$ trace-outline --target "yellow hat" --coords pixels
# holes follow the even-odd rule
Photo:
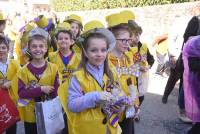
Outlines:
[[[123,10],[125,11],[121,11],[120,14],[120,15],[124,20],[125,21],[128,23],[129,20],[135,20],[135,16],[133,12],[128,10]]]
[[[59,23],[56,28],[58,30],[70,30],[71,28],[70,24],[67,22],[62,22],[64,23]]]
[[[6,20],[6,17],[4,13],[0,12],[0,20]]]
[[[43,15],[38,16],[35,20],[35,24],[36,23],[38,27],[43,28],[45,28],[48,24],[48,19]]]
[[[108,27],[109,28],[122,24],[127,23],[121,16],[119,13],[114,13],[116,14],[112,14],[108,16],[106,16],[106,19]]]
[[[71,15],[66,17],[65,20],[66,21],[70,23],[75,21],[79,23],[81,24],[79,25],[82,25],[82,21],[81,17],[75,14],[71,14]]]
[[[84,25],[84,33],[96,28],[105,28],[104,25],[99,21],[97,20],[93,20],[88,22]]]

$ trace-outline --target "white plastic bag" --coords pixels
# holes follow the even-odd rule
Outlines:
[[[59,97],[56,97],[56,98],[42,102],[36,102],[35,106],[36,120],[38,134],[55,134],[60,132],[65,126],[62,111],[62,107],[60,102]]]

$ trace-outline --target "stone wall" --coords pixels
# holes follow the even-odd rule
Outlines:
[[[168,33],[171,31],[169,31],[174,21],[177,17],[187,18],[191,18],[191,8],[195,5],[199,3],[200,2],[190,2],[188,3],[174,4],[164,5],[152,6],[144,7],[140,7],[128,8],[128,10],[130,10],[134,12],[136,16],[136,21],[141,25],[143,29],[142,40],[148,43],[151,43],[155,37],[156,36],[164,33]],[[85,23],[91,20],[96,19],[101,20],[106,26],[105,17],[106,16],[115,12],[118,12],[125,9],[121,8],[120,9],[116,9],[100,10],[72,12],[63,13],[59,13],[60,18],[64,20],[64,16],[66,16],[72,13],[74,13],[78,14],[82,17],[83,21],[83,23]],[[188,22],[184,22],[182,23],[186,23]],[[188,21],[188,19],[185,20]]]

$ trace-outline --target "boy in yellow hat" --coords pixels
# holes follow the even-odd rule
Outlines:
[[[133,61],[135,65],[138,65],[138,73],[136,74],[137,80],[137,84],[139,92],[139,97],[140,105],[139,105],[140,107],[144,99],[144,95],[146,92],[148,88],[149,74],[149,70],[152,65],[153,65],[154,61],[154,59],[152,55],[151,55],[147,46],[145,43],[141,43],[140,41],[140,37],[142,33],[142,28],[133,20],[129,20],[129,25],[131,32],[132,36],[131,37],[131,44],[130,42],[131,47],[129,53],[129,54],[133,56]],[[140,110],[139,108],[136,114],[135,120],[138,121],[140,120],[139,115]]]

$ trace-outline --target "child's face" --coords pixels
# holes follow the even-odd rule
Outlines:
[[[132,40],[131,39],[132,43],[133,44],[138,44],[139,43],[141,34],[139,33],[134,33],[131,38]]]
[[[6,24],[2,24],[1,26],[0,24],[0,32],[3,32],[5,30],[6,26]]]
[[[88,48],[86,51],[86,53],[88,60],[89,63],[95,66],[98,66],[103,64],[106,58],[107,54],[107,44],[105,40],[103,39],[93,38],[95,39],[90,39],[89,43]]]
[[[60,49],[65,50],[67,50],[71,48],[69,47],[73,44],[73,40],[71,39],[69,34],[68,33],[64,33],[62,32],[60,33],[59,34],[57,40],[58,44]]]
[[[8,51],[9,51],[6,45],[7,44],[1,43],[0,46],[0,59],[6,59],[8,56]]]
[[[129,48],[130,37],[130,33],[127,31],[123,31],[125,32],[120,32],[116,37],[116,44],[115,48],[120,52],[122,53],[126,52]]]
[[[29,48],[29,50],[33,58],[34,59],[38,59],[39,60],[40,59],[44,59],[44,57],[47,51],[47,45],[45,41],[41,40],[34,40],[30,43]]]
[[[74,22],[72,22],[71,25],[71,29],[74,36],[76,37],[79,32],[80,28],[78,24]]]

